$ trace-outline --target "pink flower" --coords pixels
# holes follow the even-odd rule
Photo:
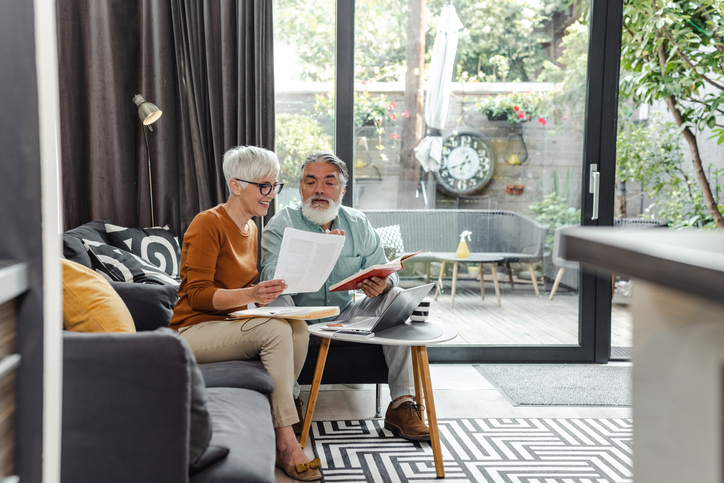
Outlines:
[[[520,110],[519,106],[514,106],[514,111],[517,112]]]
[[[390,102],[389,106],[388,104],[388,109],[392,109],[396,108],[396,103],[394,102]]]
[[[388,115],[389,119],[393,121],[397,119],[397,114],[393,113],[392,113],[389,116]]]
[[[546,125],[547,121],[542,117],[539,117],[538,122],[543,125]]]
[[[364,80],[362,80],[360,81],[361,85],[366,85],[366,81]]]
[[[402,115],[407,118],[411,117],[410,116],[408,109],[407,111],[406,109]]]
[[[521,112],[518,114],[518,118],[523,119],[526,117],[526,113],[525,112]]]
[[[568,120],[568,116],[566,115],[565,114],[562,118],[563,121],[567,121]]]
[[[397,141],[399,140],[399,136],[397,132],[393,132],[395,133],[389,135],[389,138],[394,140]]]

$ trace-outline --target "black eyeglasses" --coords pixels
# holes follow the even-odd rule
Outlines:
[[[236,178],[234,178],[236,181],[248,183],[258,186],[261,194],[265,196],[270,194],[272,190],[278,195],[281,191],[285,183],[278,182],[273,184],[267,183],[258,183],[244,180]]]

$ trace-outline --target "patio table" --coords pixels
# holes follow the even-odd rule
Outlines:
[[[499,285],[495,268],[495,263],[504,261],[504,257],[496,254],[478,253],[470,253],[468,257],[464,258],[460,258],[453,252],[448,254],[443,254],[439,257],[442,263],[435,294],[435,301],[438,298],[441,287],[446,264],[449,262],[454,263],[453,271],[450,306],[454,308],[454,302],[459,266],[460,263],[477,263],[480,268],[480,282],[481,296],[484,301],[485,296],[484,283],[484,276],[483,263],[489,263],[491,267],[491,271],[493,275],[493,282],[497,298],[498,306],[501,307],[501,302]]]

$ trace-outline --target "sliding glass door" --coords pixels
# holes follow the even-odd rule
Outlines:
[[[609,222],[612,215],[615,112],[608,99],[616,94],[621,1],[523,6],[518,2],[429,0],[424,9],[416,1],[382,0],[340,1],[302,11],[295,1],[277,0],[275,37],[288,43],[282,52],[295,50],[306,84],[295,82],[281,90],[281,79],[293,64],[286,61],[277,75],[277,152],[288,152],[280,127],[294,114],[305,121],[306,142],[321,146],[330,141],[353,174],[344,203],[365,212],[381,233],[400,233],[384,237],[390,257],[415,249],[438,254],[407,265],[400,274],[402,287],[441,280],[431,312],[457,328],[460,336],[444,346],[430,348],[430,359],[441,361],[603,361],[607,356],[610,321],[610,277],[607,282],[609,313],[599,303],[604,277],[581,273],[575,265],[562,259],[555,233],[565,226]],[[438,157],[412,153],[425,137],[438,138],[442,148]],[[467,262],[453,260],[463,230],[472,232],[465,239],[471,253]],[[443,49],[434,44],[457,36],[457,46],[446,46],[447,61],[432,58]],[[334,17],[319,14],[319,10],[337,14],[336,30],[320,26]],[[447,63],[449,86],[434,84]],[[598,217],[593,211],[593,180],[598,180]],[[618,30],[606,19],[618,16]],[[318,61],[333,51],[335,60]],[[301,32],[290,36],[289,24]]]

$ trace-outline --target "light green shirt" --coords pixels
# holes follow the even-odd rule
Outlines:
[[[341,312],[352,302],[353,291],[328,292],[330,286],[370,266],[387,262],[380,237],[362,212],[341,205],[337,218],[332,223],[331,230],[339,229],[345,231],[345,242],[337,263],[322,288],[315,293],[301,293],[291,296],[297,306],[339,306]],[[315,233],[324,233],[320,226],[306,219],[302,214],[301,203],[282,210],[273,217],[264,229],[261,242],[262,255],[260,280],[272,280],[276,268],[279,252],[285,227],[290,227]],[[397,286],[398,274],[394,273],[388,278]]]

